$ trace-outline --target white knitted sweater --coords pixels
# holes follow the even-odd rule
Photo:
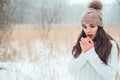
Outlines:
[[[101,59],[100,59],[95,51],[95,49],[93,48],[89,50],[85,53],[81,53],[81,55],[76,59],[72,58],[69,63],[68,66],[68,68],[72,75],[73,73],[75,77],[75,80],[117,80],[115,79],[118,69],[119,61],[118,56],[118,52],[116,43],[113,41],[111,41],[112,45],[111,55],[109,57],[108,61],[108,65],[104,64],[102,60],[101,62]]]

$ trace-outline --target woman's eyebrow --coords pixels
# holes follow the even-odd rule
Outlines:
[[[85,26],[83,23],[82,26]]]
[[[90,24],[90,26],[95,26],[92,24]]]

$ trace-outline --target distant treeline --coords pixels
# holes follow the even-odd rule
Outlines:
[[[8,14],[11,15],[12,15],[11,22],[16,24],[27,23],[35,23],[42,24],[43,22],[46,23],[74,23],[72,24],[77,23],[79,23],[82,15],[84,11],[86,8],[86,4],[80,4],[69,6],[71,5],[66,4],[64,0],[6,0],[8,3],[9,11],[11,11],[12,12]],[[116,2],[112,4],[108,4],[104,5],[103,10],[103,19],[105,23],[120,23],[120,5],[119,1],[116,1]],[[0,10],[1,8],[1,3],[0,5]]]

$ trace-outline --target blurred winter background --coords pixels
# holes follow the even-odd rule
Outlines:
[[[81,29],[80,21],[82,14],[86,8],[86,5],[92,0],[0,0],[0,80],[75,80],[75,77],[70,75],[68,70],[67,68],[67,64],[70,58],[72,57],[71,52],[72,48],[76,41]],[[102,0],[104,6],[103,11],[103,19],[105,24],[104,27],[105,29],[118,43],[120,46],[120,1],[118,0]]]

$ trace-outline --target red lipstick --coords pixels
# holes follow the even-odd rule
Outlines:
[[[90,38],[92,38],[93,35],[92,34],[88,34],[86,35]]]

